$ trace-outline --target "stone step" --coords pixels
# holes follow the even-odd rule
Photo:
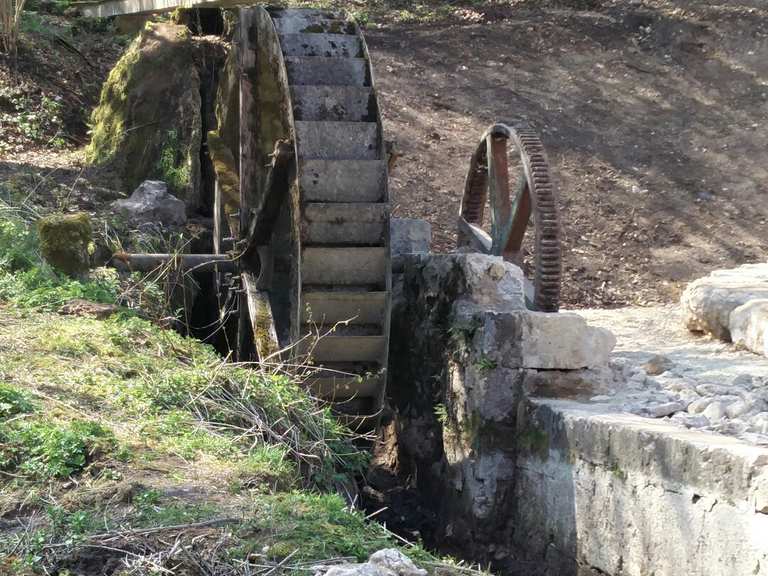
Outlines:
[[[297,34],[284,34],[280,36],[280,44],[285,57],[315,57],[338,58],[363,58],[363,52],[362,43],[358,36],[346,34],[322,34],[301,33]]]
[[[293,86],[291,89],[294,119],[298,121],[338,121],[375,122],[377,118],[375,98],[371,88],[351,86]]]
[[[322,159],[331,160],[373,160],[380,159],[380,149],[378,127],[376,122],[326,122],[296,121],[295,126],[298,152],[300,160]]]
[[[354,202],[380,202],[385,200],[386,192],[386,162],[379,160],[365,160],[347,161],[325,160],[305,160],[300,163],[300,183],[302,200],[308,202],[341,202],[345,203]]]
[[[366,86],[370,85],[367,62],[364,58],[337,58],[315,57],[285,57],[289,86],[303,85]]]
[[[303,285],[379,285],[383,287],[388,266],[389,249],[385,247],[304,247],[302,251],[301,276]]]
[[[302,240],[305,245],[331,244],[380,245],[385,243],[389,208],[387,204],[377,203],[307,203],[303,205]]]

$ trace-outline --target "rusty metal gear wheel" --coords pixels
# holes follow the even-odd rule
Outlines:
[[[557,196],[542,143],[536,133],[527,126],[510,126],[499,123],[491,126],[483,136],[472,158],[465,185],[458,225],[458,247],[500,256],[522,268],[532,283],[533,293],[529,298],[528,306],[538,311],[555,312],[559,309],[561,274],[560,220]],[[531,216],[534,230],[529,242],[532,259],[531,270],[525,271],[526,252],[524,243]],[[509,161],[513,159],[519,162],[519,173],[515,187],[511,189]],[[487,203],[490,208],[490,214],[485,213]]]

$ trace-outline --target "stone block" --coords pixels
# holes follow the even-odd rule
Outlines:
[[[740,306],[732,311],[729,318],[729,329],[733,343],[761,355],[768,356],[768,299],[754,299]]]
[[[616,337],[607,329],[588,326],[585,319],[574,313],[547,313],[527,311],[521,314],[522,328],[520,343],[522,350],[522,367],[531,369],[550,370],[560,370],[590,368],[607,364],[611,352],[616,344]]]
[[[750,264],[733,269],[716,271],[705,277],[697,280],[688,285],[680,301],[684,315],[684,321],[689,330],[709,333],[721,339],[730,340],[730,315],[737,308],[755,299],[768,299],[768,264]]]
[[[85,213],[77,213],[75,214],[55,214],[43,217],[37,223],[37,227],[41,253],[44,259],[52,266],[61,272],[73,277],[83,276],[89,270],[89,248],[92,242],[92,229],[89,215]]]

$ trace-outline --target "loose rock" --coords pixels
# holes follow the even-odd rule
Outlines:
[[[725,415],[725,409],[724,405],[720,402],[714,401],[705,408],[702,413],[711,423],[716,423],[723,419]]]
[[[672,360],[665,356],[661,355],[655,355],[644,364],[642,366],[646,373],[652,376],[659,375],[669,370],[673,367],[674,363]]]
[[[118,200],[113,203],[114,210],[126,218],[131,225],[139,226],[143,224],[158,223],[164,226],[178,226],[186,224],[186,210],[184,202],[167,192],[167,185],[161,181],[145,181],[138,187],[128,199]]]
[[[314,566],[315,576],[427,576],[427,571],[419,568],[407,557],[396,549],[384,549],[372,554],[367,563],[353,564],[344,564],[332,566]]]

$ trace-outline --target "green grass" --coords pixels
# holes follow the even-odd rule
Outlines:
[[[151,530],[135,542],[130,534],[106,541],[114,548],[163,553],[174,539],[198,538],[197,533],[165,532],[165,528],[225,518],[225,527],[201,535],[208,540],[202,548],[216,553],[216,561],[234,568],[242,561],[279,562],[291,556],[293,562],[313,562],[341,556],[363,560],[376,550],[397,545],[384,528],[368,520],[332,492],[339,483],[346,485],[367,468],[368,454],[354,447],[351,432],[305,392],[298,377],[284,372],[224,363],[211,347],[123,311],[103,320],[52,313],[61,303],[73,297],[115,302],[118,284],[115,275],[93,275],[83,283],[63,278],[44,265],[39,257],[34,227],[10,210],[0,211],[0,510],[34,516],[30,529],[0,534],[0,574],[64,574],[59,559],[92,545],[103,546],[104,533],[125,534],[127,530]],[[166,567],[182,570],[185,558],[168,558]],[[432,558],[420,548],[411,548],[408,555],[423,559]]]
[[[69,300],[77,298],[106,303],[115,302],[119,289],[117,277],[114,271],[102,270],[93,273],[88,280],[74,280],[59,273],[43,262],[39,253],[36,230],[32,224],[20,217],[18,213],[0,201],[0,301],[6,301],[22,307],[51,310],[59,307]]]

